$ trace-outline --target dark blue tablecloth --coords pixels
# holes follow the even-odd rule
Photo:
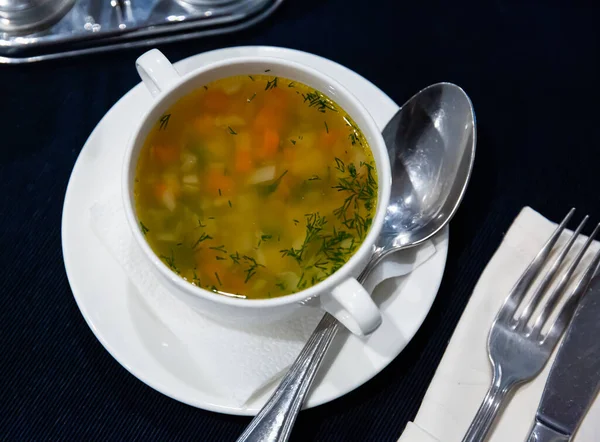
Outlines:
[[[451,225],[449,256],[443,282],[432,310],[417,335],[397,359],[371,381],[351,393],[331,403],[300,413],[294,438],[298,441],[395,441],[413,417],[479,275],[522,205],[529,205],[556,221],[573,205],[600,221],[598,165],[600,142],[598,43],[598,7],[591,2],[491,1],[408,1],[288,0],[269,20],[241,33],[162,46],[164,53],[174,61],[206,50],[237,45],[276,45],[312,52],[343,64],[371,80],[400,104],[417,90],[436,81],[451,81],[463,86],[473,100],[478,120],[478,143],[474,174],[463,205]],[[133,62],[144,51],[140,49],[0,69],[0,440],[233,441],[250,419],[212,413],[183,405],[158,393],[133,377],[106,352],[86,325],[74,301],[63,267],[60,237],[61,210],[69,173],[87,137],[106,111],[138,81]]]

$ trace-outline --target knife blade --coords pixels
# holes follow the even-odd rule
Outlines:
[[[570,441],[598,393],[600,385],[600,274],[596,274],[576,311],[559,348],[554,362],[551,368],[536,415],[534,426],[528,438],[528,442],[565,442]]]

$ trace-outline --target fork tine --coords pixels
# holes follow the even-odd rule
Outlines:
[[[530,300],[529,300],[520,316],[517,320],[516,330],[521,331],[525,329],[531,316],[546,292],[548,288],[554,279],[572,246],[589,218],[590,217],[586,215],[554,261],[535,291]]]
[[[546,262],[551,251],[565,227],[575,211],[575,208],[572,208],[541,249],[518,280],[508,296],[503,306],[498,313],[498,320],[507,320],[513,317],[518,306],[522,300],[533,281],[537,276]]]
[[[581,298],[587,290],[592,279],[597,272],[600,261],[600,249],[595,255],[576,285],[568,297],[561,311],[547,333],[547,335],[543,337],[542,343],[548,343],[553,346],[559,339],[572,317]]]
[[[564,291],[577,267],[600,229],[600,224],[598,224],[592,233],[588,238],[567,270],[563,274],[559,283],[552,292],[549,297],[539,316],[536,320],[529,334],[534,335],[541,333],[541,330],[558,303]]]

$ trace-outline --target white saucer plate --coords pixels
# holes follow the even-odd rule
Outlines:
[[[273,390],[266,391],[242,407],[214,393],[209,379],[198,379],[188,363],[190,357],[174,336],[147,308],[121,268],[91,230],[90,207],[108,193],[118,193],[124,148],[134,122],[151,102],[151,97],[142,85],[138,84],[118,101],[103,118],[89,137],[76,163],[69,182],[64,203],[62,223],[62,242],[66,271],[76,302],[93,333],[113,357],[136,377],[151,387],[174,399],[199,408],[228,414],[255,415]],[[430,309],[440,285],[445,265],[448,245],[448,231],[447,227],[434,241],[437,248],[436,254],[408,276],[385,281],[375,291],[374,298],[381,308],[384,318],[382,326],[364,341],[344,331],[337,336],[320,372],[305,407],[310,408],[340,397],[365,383],[389,364],[402,351],[418,330]],[[379,127],[383,128],[398,109],[397,105],[379,89],[362,77],[337,63],[308,53],[273,47],[239,47],[216,50],[191,57],[174,64],[180,73],[185,73],[209,63],[233,57],[256,56],[278,57],[306,64],[333,77],[353,92],[371,113]]]

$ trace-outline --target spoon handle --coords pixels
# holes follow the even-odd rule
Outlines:
[[[332,341],[340,327],[339,322],[327,312],[317,326],[301,352],[269,400],[251,422],[242,435],[238,438],[236,442],[280,442],[287,441],[291,433],[294,423],[323,358]]]
[[[330,314],[326,313],[317,326],[297,358],[292,365],[271,397],[251,422],[242,435],[238,438],[236,442],[284,442],[288,440],[298,414],[323,359],[333,339],[341,327],[340,323]],[[368,264],[357,279],[361,283],[366,280],[372,269]]]

